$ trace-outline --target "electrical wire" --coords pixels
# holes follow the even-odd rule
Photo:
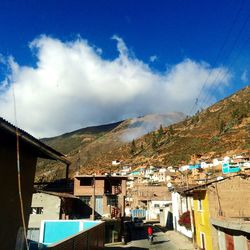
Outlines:
[[[22,194],[21,172],[20,161],[20,144],[19,137],[20,139],[19,133],[17,121],[16,102],[15,96],[14,83],[12,86],[13,101],[14,111],[14,115],[16,131],[16,152],[17,160],[16,164],[17,170],[17,176],[18,194],[19,198],[20,206],[21,219],[23,228],[23,233],[26,246],[26,249],[29,250],[26,227],[25,221],[24,208]]]
[[[219,78],[221,73],[223,73],[223,72],[222,68],[217,74],[214,80],[214,82],[217,82],[217,84],[214,84],[213,88],[210,89],[210,93],[208,93],[205,97],[203,101],[203,104],[207,104],[206,103],[211,95],[212,97],[213,95],[218,88],[220,82],[222,82],[229,73],[232,68],[232,67],[238,59],[241,54],[243,50],[247,44],[250,38],[250,37],[248,37],[243,44],[239,49],[239,51],[234,58],[234,60],[231,60],[231,62],[228,67],[228,68],[221,78]],[[236,45],[244,30],[250,18],[250,13],[245,20],[235,40],[234,41],[231,51],[228,57],[228,59],[229,59],[232,53],[232,52],[236,46]]]
[[[238,19],[241,11],[242,11],[243,5],[243,0],[241,2],[241,4],[234,18],[229,30],[228,31],[222,44],[216,57],[214,61],[214,65],[216,65],[217,64],[219,60],[222,55],[223,51],[225,48],[228,40]],[[195,109],[198,105],[198,103],[200,99],[202,92],[205,88],[206,84],[207,84],[210,77],[213,71],[212,67],[211,69],[210,67],[208,75],[203,83],[198,95],[195,99],[195,102],[189,112],[190,116],[192,114]]]

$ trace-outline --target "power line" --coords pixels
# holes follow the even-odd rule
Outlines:
[[[222,71],[224,70],[220,69],[215,78],[213,82],[216,84],[213,86],[211,86],[210,91],[212,90],[212,93],[207,92],[207,94],[204,99],[202,104],[206,104],[206,103],[211,95],[212,97],[214,93],[218,87],[219,83],[223,81],[229,72],[230,69],[232,69],[232,67],[236,60],[238,59],[247,43],[249,41],[250,37],[248,37],[240,48],[238,53],[235,57],[233,61],[232,59],[230,64],[226,72],[226,73],[223,74],[222,77],[219,81],[219,78],[220,74],[224,72]],[[238,34],[235,39],[229,55],[228,58],[229,59],[241,36],[249,20],[250,16],[250,13],[245,20]],[[217,81],[217,85],[216,83]]]
[[[234,18],[231,26],[227,33],[225,38],[223,42],[215,59],[214,64],[215,65],[217,64],[222,54],[222,53],[226,46],[227,41],[229,38],[233,30],[235,23],[236,25],[237,20],[239,17],[241,11],[243,7],[243,0],[241,2],[241,4]],[[195,100],[195,102],[192,107],[190,111],[189,110],[189,114],[193,114],[192,113],[196,106],[197,107],[199,101],[203,90],[208,82],[209,79],[213,71],[212,66],[209,71],[208,75],[203,83],[198,95],[198,96]]]

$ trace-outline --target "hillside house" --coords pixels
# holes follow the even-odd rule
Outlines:
[[[68,175],[68,170],[70,162],[66,159],[64,155],[51,148],[24,131],[17,128],[0,117],[0,166],[3,168],[0,176],[0,192],[2,200],[0,220],[1,221],[0,228],[0,234],[1,250],[19,249],[20,250],[25,249],[24,238],[24,225],[27,230],[33,190],[33,184],[35,175],[37,159],[41,158],[59,161],[66,165],[66,178]],[[20,199],[19,192],[17,163],[18,155],[19,152],[20,174],[20,183],[23,205],[23,213],[25,225],[22,222]],[[19,147],[17,150],[17,140],[19,143]]]
[[[74,177],[74,195],[78,197],[90,207],[92,208],[89,214],[92,218],[110,217],[115,218],[124,216],[125,212],[125,207],[126,187],[127,177],[123,176],[95,175],[97,176],[85,175],[79,175]]]

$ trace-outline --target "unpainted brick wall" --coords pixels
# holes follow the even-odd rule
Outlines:
[[[240,176],[236,176],[210,185],[208,189],[209,205],[210,216],[213,218],[217,218],[221,216],[231,218],[235,218],[250,217],[250,177],[244,178]]]

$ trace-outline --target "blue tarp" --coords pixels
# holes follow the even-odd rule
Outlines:
[[[189,165],[189,168],[190,170],[195,169],[201,168],[201,164],[196,164],[194,165]]]

